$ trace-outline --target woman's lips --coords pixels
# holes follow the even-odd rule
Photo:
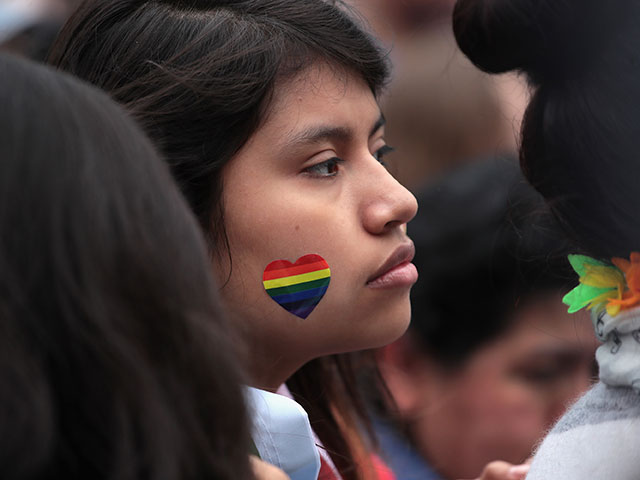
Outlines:
[[[385,262],[367,282],[367,286],[373,288],[386,288],[409,287],[417,281],[418,275],[417,269],[411,262],[415,253],[415,248],[412,242],[408,242],[397,248]]]

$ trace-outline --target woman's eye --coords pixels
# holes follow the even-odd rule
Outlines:
[[[304,173],[308,174],[315,177],[333,177],[337,175],[339,170],[339,165],[344,161],[336,157],[332,157],[332,158],[311,166],[304,169]]]
[[[374,158],[383,165],[386,165],[383,159],[385,155],[395,151],[393,147],[386,145],[379,149],[373,154]]]
[[[565,364],[557,364],[530,366],[519,369],[515,372],[520,379],[530,384],[535,385],[542,386],[546,385],[550,386],[562,381],[569,379],[577,373],[578,365],[569,359]]]
[[[535,384],[542,384],[551,383],[556,381],[562,376],[562,372],[556,369],[542,369],[538,370],[534,370],[522,372],[522,378],[530,383]]]

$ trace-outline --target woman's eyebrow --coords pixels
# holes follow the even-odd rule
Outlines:
[[[560,361],[573,361],[584,356],[584,352],[579,347],[560,344],[561,345],[545,346],[540,346],[529,352],[526,358],[529,360],[534,361],[543,358],[551,358]]]
[[[297,133],[286,142],[285,148],[294,148],[301,145],[319,143],[328,140],[343,142],[350,140],[354,135],[352,128],[344,127],[324,126],[320,126],[314,126],[303,130]],[[381,113],[369,133],[370,138],[387,122]]]
[[[383,114],[381,112],[380,115],[378,119],[371,130],[369,135],[370,137],[374,135],[380,128],[386,124],[386,120]]]
[[[292,138],[287,141],[285,148],[294,148],[301,145],[308,144],[320,143],[325,140],[346,141],[353,137],[353,132],[350,128],[344,127],[322,126],[313,126],[295,134]]]

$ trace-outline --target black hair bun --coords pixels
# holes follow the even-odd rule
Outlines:
[[[608,11],[615,10],[608,2],[600,0],[458,0],[455,7],[453,25],[455,35],[460,48],[477,67],[489,73],[499,73],[515,70],[524,71],[535,84],[550,77],[563,78],[590,53],[592,47],[599,43],[604,10],[602,4],[609,5]],[[614,3],[625,3],[621,0]]]

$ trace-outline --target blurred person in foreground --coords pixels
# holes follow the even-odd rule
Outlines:
[[[71,77],[8,55],[0,55],[0,336],[0,477],[4,480],[66,479],[153,480],[220,479],[251,480],[249,423],[228,328],[207,262],[205,245],[195,221],[164,164],[140,129],[107,95]]]
[[[408,228],[416,244],[416,264],[422,273],[411,294],[412,320],[408,333],[398,341],[378,351],[379,367],[391,393],[377,427],[382,446],[398,480],[471,478],[479,476],[487,463],[498,458],[513,463],[526,461],[537,442],[571,402],[591,384],[596,342],[587,321],[568,315],[561,299],[572,277],[564,252],[568,246],[547,214],[540,196],[525,183],[515,164],[502,159],[468,166],[431,185],[419,194],[420,212]]]

